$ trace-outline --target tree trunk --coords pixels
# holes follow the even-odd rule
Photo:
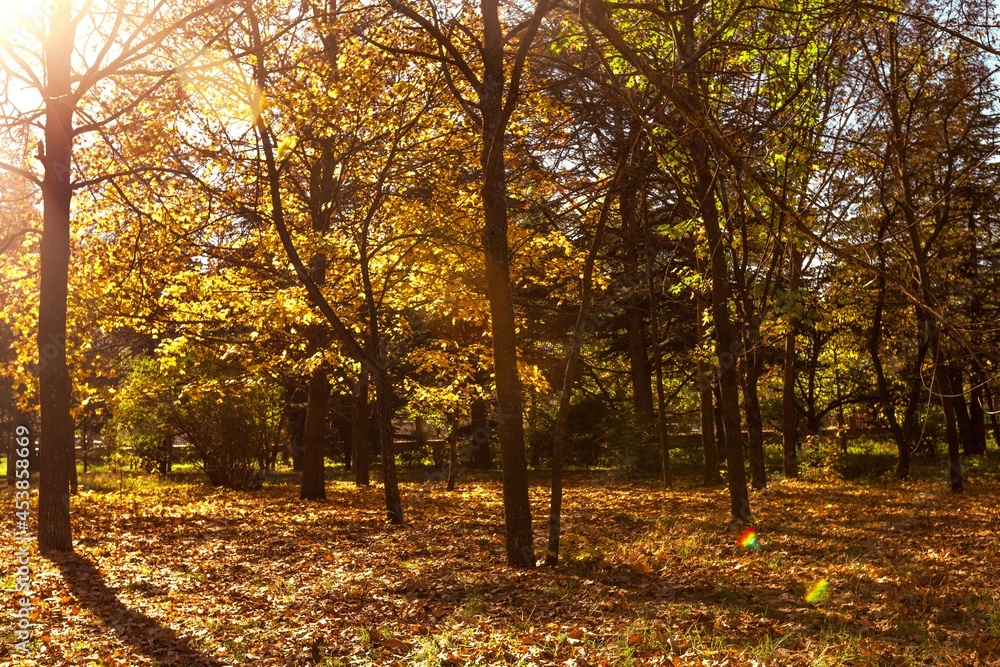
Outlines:
[[[648,355],[648,346],[645,334],[644,317],[648,304],[648,297],[640,290],[641,286],[637,245],[641,232],[638,220],[638,195],[639,187],[635,164],[631,165],[623,182],[619,203],[625,284],[628,292],[625,304],[625,322],[631,382],[633,391],[633,404],[637,414],[651,421],[654,417],[651,367]]]
[[[714,178],[709,165],[707,147],[697,142],[693,150],[695,169],[695,192],[709,244],[712,285],[712,310],[716,336],[716,355],[718,360],[722,421],[725,431],[724,435],[732,521],[733,527],[752,523],[744,463],[739,408],[739,379],[736,363],[741,350],[739,341],[733,330],[729,312],[730,292],[730,280],[723,238],[714,193]]]
[[[303,468],[300,499],[317,500],[325,499],[325,456],[326,418],[330,387],[327,369],[322,365],[315,368],[308,381],[306,417],[304,434]]]
[[[706,485],[717,485],[720,481],[718,451],[716,441],[713,403],[712,372],[709,366],[699,353],[697,364],[700,410],[701,441],[702,445],[704,466],[704,481]],[[701,348],[705,335],[705,329],[702,318],[702,314],[707,306],[699,294],[697,298],[696,329],[695,335],[697,348]]]
[[[72,388],[66,360],[66,323],[70,246],[71,166],[74,104],[70,79],[75,26],[69,0],[55,0],[52,5],[49,34],[44,48],[47,82],[45,97],[43,208],[43,229],[40,244],[40,292],[38,322],[40,434],[39,440],[38,541],[39,550],[73,551],[69,498],[70,468],[73,457],[74,429],[71,413]]]
[[[304,435],[306,419],[307,392],[300,387],[297,387],[291,391],[286,409],[290,441],[290,453],[294,472],[301,472],[303,468],[302,462],[304,447]]]
[[[935,351],[936,366],[935,373],[940,393],[945,422],[949,467],[949,475],[951,492],[959,493],[963,491],[963,484],[961,464],[960,441],[955,411],[958,407],[955,397],[955,391],[948,366],[940,357],[940,344],[936,339],[938,334],[934,333],[935,339],[932,344]]]
[[[368,486],[370,482],[371,455],[369,438],[370,434],[369,418],[370,412],[368,396],[369,392],[369,381],[367,371],[363,369],[359,377],[355,398],[355,413],[352,422],[352,443],[354,459],[354,477],[356,486]]]
[[[716,449],[721,463],[727,463],[727,455],[725,433],[725,426],[722,416],[721,405],[722,401],[721,396],[721,390],[718,383],[718,368],[713,368],[712,374],[714,378],[714,382],[712,388],[712,398],[714,402],[713,412],[716,442]]]
[[[879,272],[876,277],[877,293],[868,344],[868,352],[875,372],[877,393],[883,417],[888,423],[897,447],[897,463],[895,471],[895,478],[902,480],[908,477],[910,469],[910,443],[897,418],[894,405],[881,359],[880,347],[883,326],[882,322],[884,309],[886,284],[886,262],[883,238],[886,228],[885,222],[880,230],[876,248]]]
[[[376,407],[378,422],[379,439],[382,452],[381,457],[385,499],[387,513],[387,517],[392,523],[399,524],[403,523],[404,519],[395,465],[394,431],[392,426],[393,412],[392,384],[387,370],[383,367],[375,369],[375,380],[377,396]]]
[[[71,458],[69,471],[70,473],[70,495],[78,495],[79,491],[79,482],[76,461],[75,440],[74,442],[73,453]]]
[[[646,279],[648,294],[649,313],[652,339],[652,347],[656,384],[657,409],[656,418],[660,440],[662,484],[669,489],[673,484],[673,477],[669,449],[669,438],[666,420],[666,403],[663,378],[662,357],[660,346],[659,324],[653,277],[653,250],[648,228],[644,236],[646,243]],[[644,222],[647,215],[645,197],[643,203],[643,214]]]
[[[955,363],[949,363],[946,370],[949,374],[952,390],[955,395],[951,397],[963,455],[970,456],[976,453],[976,444],[974,440],[970,416],[964,390],[964,378],[962,372]]]
[[[797,443],[798,418],[795,403],[796,365],[796,343],[798,320],[796,313],[801,265],[801,256],[795,243],[793,239],[788,243],[789,253],[789,308],[792,309],[788,319],[783,361],[782,406],[782,436],[783,472],[786,478],[798,478]]]
[[[761,489],[766,488],[767,482],[763,446],[762,419],[759,400],[758,385],[761,372],[762,360],[758,347],[759,343],[759,336],[756,325],[750,323],[745,358],[744,389],[744,401],[748,440],[748,453],[751,475],[751,484],[754,489]]]
[[[598,222],[586,257],[582,275],[580,304],[571,337],[553,432],[553,442],[549,532],[545,560],[546,566],[555,566],[558,562],[561,529],[562,473],[566,444],[568,437],[568,416],[572,394],[579,370],[581,349],[590,324],[590,307],[593,289],[593,270],[602,242],[614,191],[623,173],[630,150],[626,147],[619,158],[614,178],[603,200]]]
[[[498,0],[481,0],[483,22],[483,74],[479,97],[483,139],[480,161],[483,170],[481,194],[484,213],[483,242],[486,286],[490,307],[504,502],[506,560],[508,565],[520,567],[535,566],[524,437],[521,385],[518,373],[515,323],[509,262],[507,192],[505,174],[506,119],[504,112],[504,34],[500,23]]]
[[[448,416],[449,428],[448,442],[449,448],[449,461],[447,485],[447,491],[454,491],[457,474],[457,455],[458,423],[456,414],[453,412]]]
[[[970,393],[969,410],[972,442],[973,442],[973,453],[984,457],[986,453],[986,440],[985,417],[983,406],[983,377],[978,373],[974,373],[971,380],[972,386]]]
[[[989,383],[984,386],[985,394],[989,408],[991,423],[991,428],[994,440],[994,444],[1000,449],[1000,418],[998,416],[993,397],[993,393]]]

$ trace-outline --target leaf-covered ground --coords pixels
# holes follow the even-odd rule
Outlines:
[[[399,528],[383,522],[380,491],[331,480],[326,503],[302,503],[291,480],[255,493],[224,492],[195,483],[133,483],[131,489],[86,490],[73,502],[77,555],[51,560],[32,555],[37,624],[28,659],[13,651],[12,591],[0,627],[0,660],[3,664],[56,666],[391,665],[961,665],[1000,665],[1000,485],[994,472],[968,478],[966,494],[954,496],[940,479],[903,482],[822,480],[778,481],[752,497],[761,551],[741,547],[726,527],[728,500],[724,490],[685,485],[672,491],[602,473],[570,476],[566,496],[564,562],[558,568],[520,571],[504,567],[499,483],[464,479],[451,494],[437,481],[403,483],[408,523]],[[547,515],[547,482],[539,475],[532,490],[539,549]],[[0,495],[3,535],[13,534],[13,497],[7,488]],[[806,589],[821,578],[827,581],[825,600],[805,601]],[[14,564],[12,541],[3,539],[0,559]]]

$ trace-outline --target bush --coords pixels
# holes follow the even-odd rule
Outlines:
[[[189,445],[187,457],[202,468],[213,485],[237,489],[253,489],[261,486],[265,469],[280,443],[281,393],[276,386],[249,375],[237,365],[204,356],[189,354],[182,358],[183,366],[172,362],[161,364],[156,358],[140,357],[132,360],[129,374],[119,389],[113,407],[113,416],[105,430],[106,436],[115,449],[117,460],[132,457],[143,470],[166,470],[171,451],[166,442],[178,436]]]

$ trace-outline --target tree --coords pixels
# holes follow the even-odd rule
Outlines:
[[[173,12],[160,5],[155,13],[132,12],[125,1],[111,2],[100,8],[89,5],[75,16],[69,0],[55,0],[48,13],[48,29],[37,48],[10,40],[3,40],[4,59],[2,65],[7,80],[15,79],[29,84],[43,101],[41,110],[29,112],[23,121],[43,119],[43,140],[38,156],[44,169],[41,179],[27,167],[4,165],[39,185],[42,193],[43,227],[40,248],[40,291],[38,328],[40,421],[42,425],[39,440],[41,476],[39,484],[38,527],[39,547],[46,550],[72,551],[68,488],[74,448],[74,429],[72,415],[72,384],[66,360],[67,289],[70,258],[71,208],[74,190],[92,183],[86,177],[74,179],[74,141],[83,135],[102,132],[139,107],[141,101],[161,88],[183,62],[168,63],[166,42],[181,29],[214,10],[215,4],[206,4],[191,11]],[[131,94],[115,100],[106,89],[112,83],[129,87]],[[95,40],[85,53],[74,50],[78,34]],[[87,114],[79,125],[74,120],[85,110]],[[105,23],[105,12],[114,18]],[[4,111],[10,119],[10,104]]]
[[[528,498],[521,387],[517,365],[516,327],[510,280],[510,255],[508,241],[508,211],[505,157],[508,124],[520,100],[520,86],[528,53],[542,20],[555,3],[547,0],[539,0],[528,15],[505,31],[501,20],[499,0],[482,0],[477,25],[449,22],[450,35],[443,31],[439,11],[433,7],[430,19],[401,0],[388,0],[394,11],[417,26],[431,38],[437,51],[417,51],[420,57],[439,63],[446,70],[450,88],[463,109],[468,121],[480,134],[479,164],[484,224],[482,240],[488,298],[490,305],[504,497],[507,563],[512,566],[534,567],[535,559],[532,543],[530,506]],[[463,53],[460,36],[475,35],[472,40],[481,61],[481,73],[473,70],[474,59]],[[472,104],[466,96],[471,89],[479,101]],[[516,50],[511,54],[506,46],[518,39]],[[456,79],[461,81],[465,89],[460,88]]]

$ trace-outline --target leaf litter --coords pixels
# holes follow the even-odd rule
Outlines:
[[[777,481],[753,496],[757,548],[748,549],[727,528],[726,490],[694,487],[671,490],[593,472],[568,478],[560,566],[524,571],[504,566],[501,492],[497,481],[469,481],[450,494],[438,482],[408,482],[401,485],[409,516],[401,528],[383,521],[381,489],[329,481],[325,503],[299,502],[295,484],[277,484],[255,493],[224,492],[188,482],[141,485],[129,493],[83,492],[73,503],[76,556],[47,558],[32,554],[35,632],[27,658],[13,651],[13,619],[0,618],[0,660],[15,665],[110,667],[268,665],[615,665],[728,666],[850,664],[881,666],[928,664],[973,666],[1000,664],[1000,502],[1000,483],[986,476],[955,497],[932,482]],[[539,475],[531,490],[538,550],[547,532],[547,487]],[[13,563],[15,546],[5,542],[0,557]],[[9,610],[16,603],[12,578],[7,579]],[[0,529],[12,535],[12,516],[4,516]]]

